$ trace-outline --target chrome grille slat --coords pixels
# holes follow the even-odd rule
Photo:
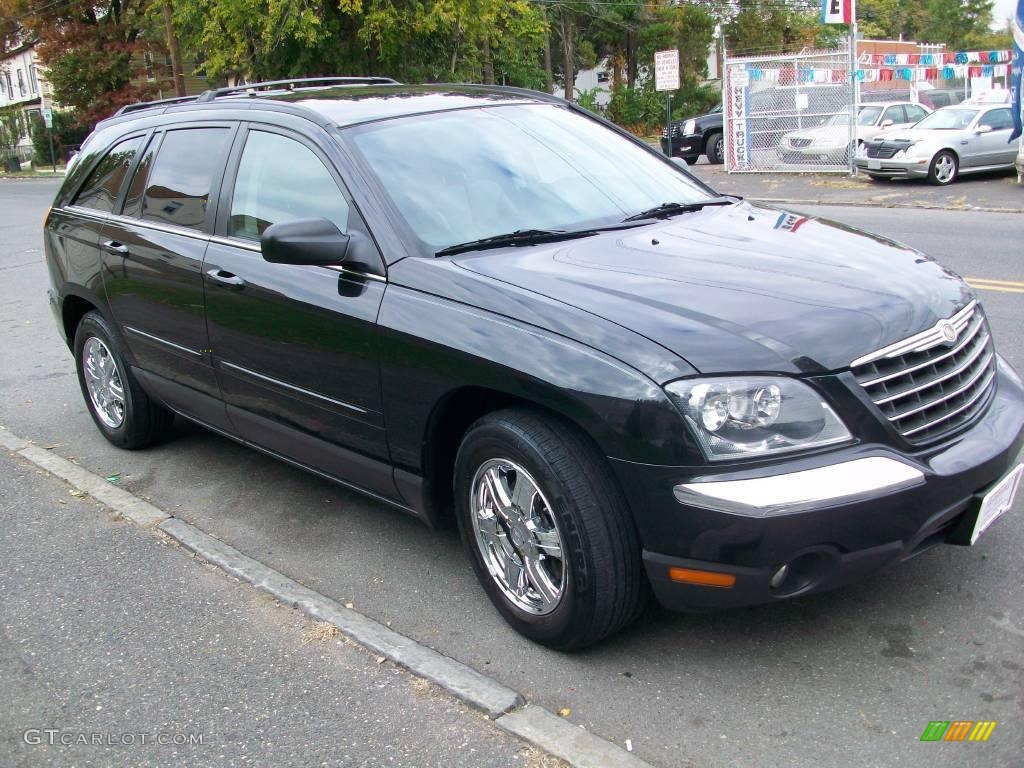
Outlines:
[[[862,386],[866,388],[916,371],[941,361],[959,352],[966,346],[974,341],[973,329],[957,346],[945,353],[937,357],[888,375],[876,378],[871,380],[860,382]],[[986,331],[984,340],[988,341],[989,336]]]
[[[850,365],[854,376],[887,421],[908,441],[916,443],[937,439],[969,425],[985,408],[995,387],[996,356],[988,326],[980,307],[973,301],[947,320],[941,321],[933,327],[856,360]],[[949,324],[958,332],[952,340],[942,334]]]
[[[985,381],[972,396],[968,402],[954,410],[930,422],[907,431],[903,436],[908,436],[930,428],[953,416],[954,416],[966,410],[976,404],[983,396],[987,394],[990,386],[994,380],[995,370],[989,371]]]
[[[959,367],[936,378],[927,381],[913,388],[900,391],[887,397],[875,401],[878,406],[921,391],[958,375],[975,362],[987,348],[987,343],[972,344],[973,350],[965,361]],[[948,359],[949,355],[944,355],[941,359]],[[915,370],[920,370],[922,366],[918,366]],[[938,358],[935,362],[942,362]]]
[[[908,410],[893,416],[889,417],[890,421],[900,421],[908,417],[935,407],[948,400],[971,389],[986,372],[994,357],[991,353],[986,357],[985,364],[978,371],[973,374],[968,382],[952,392],[915,408]]]

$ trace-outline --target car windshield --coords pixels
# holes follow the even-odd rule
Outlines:
[[[871,126],[876,122],[881,112],[881,107],[861,107],[858,113],[858,125],[863,126]]]
[[[668,203],[693,203],[711,199],[709,192],[654,154],[595,121],[555,105],[510,105],[460,110],[388,120],[352,128],[354,145],[426,252],[434,253],[449,246],[518,231],[539,230],[572,230],[621,223],[625,217]]]
[[[967,128],[978,114],[978,110],[957,108],[956,109],[946,108],[932,113],[915,125],[915,129],[952,130],[958,130]]]

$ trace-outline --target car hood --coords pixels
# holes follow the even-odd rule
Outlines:
[[[682,215],[646,226],[562,243],[480,252],[453,257],[456,264],[465,270],[555,299],[631,330],[674,352],[701,372],[774,371],[793,373],[819,373],[846,368],[852,360],[920,331],[949,316],[971,299],[970,290],[958,276],[911,248],[834,223],[774,209],[744,203]]]
[[[909,128],[907,129],[891,129],[878,137],[878,140],[893,141],[907,141],[912,142],[929,141],[943,143],[958,137],[960,130],[945,130],[917,129]]]

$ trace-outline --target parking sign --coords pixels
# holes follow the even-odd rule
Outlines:
[[[53,125],[53,119],[52,108],[47,107],[42,109],[42,115],[44,123],[46,128],[52,129]]]
[[[679,55],[678,48],[655,52],[655,59],[656,91],[674,91],[680,88],[679,70]]]

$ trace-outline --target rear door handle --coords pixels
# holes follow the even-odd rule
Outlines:
[[[243,288],[247,282],[244,279],[232,273],[223,270],[219,268],[215,268],[208,271],[207,274],[210,278],[222,286],[237,289]]]
[[[112,240],[108,240],[101,243],[102,248],[109,253],[125,257],[129,256],[129,250],[127,246],[119,242]]]

